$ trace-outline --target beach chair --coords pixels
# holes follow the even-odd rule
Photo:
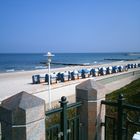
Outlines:
[[[46,82],[45,81],[45,75],[44,74],[40,74],[40,83]]]
[[[82,71],[83,69],[79,70],[78,71],[78,77],[79,79],[82,78]]]
[[[89,68],[87,69],[88,75],[89,78],[91,75],[91,68]]]
[[[131,64],[129,64],[127,65],[128,69],[131,69]]]
[[[75,71],[71,72],[71,80],[74,80],[79,79],[79,74],[77,70],[73,70]]]
[[[122,65],[118,67],[119,72],[123,72],[124,71],[124,67]]]
[[[66,72],[61,73],[61,82],[69,81],[70,79],[70,72],[68,71],[64,71]]]
[[[134,65],[134,68],[137,68],[138,66],[138,64],[136,62]]]
[[[126,64],[124,67],[124,71],[128,71],[128,66]]]
[[[118,73],[119,71],[118,66],[113,66],[113,73]]]
[[[90,75],[97,77],[95,76],[99,76],[99,69],[97,68],[93,69],[91,69],[90,73],[92,74]]]
[[[48,82],[49,78],[49,75],[47,73],[45,76],[45,82]]]
[[[40,82],[40,75],[34,75],[33,74],[32,79],[33,84],[39,84]]]
[[[51,84],[56,83],[57,83],[57,74],[55,73],[51,73],[50,77],[51,81]]]
[[[101,67],[100,69],[99,67],[99,74],[102,75],[106,75],[107,70],[106,69],[105,67]]]
[[[58,73],[57,74],[57,81],[61,82],[61,81],[62,77],[61,79],[62,76],[60,72]]]
[[[112,66],[108,66],[110,67],[107,67],[107,74],[112,74]]]
[[[93,72],[94,74],[94,70],[93,67],[90,71],[90,75],[93,76],[94,76]]]
[[[131,68],[134,68],[134,64],[131,64]]]
[[[84,78],[88,78],[90,75],[90,70],[86,69],[82,69],[81,72],[81,77]]]
[[[57,74],[55,73],[51,73],[50,76],[50,84],[57,83]],[[46,81],[49,85],[49,74],[46,74],[45,77],[45,83]]]

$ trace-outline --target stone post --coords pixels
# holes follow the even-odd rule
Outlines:
[[[95,81],[90,79],[76,86],[76,100],[78,101],[82,101],[82,105],[79,109],[78,112],[80,115],[80,121],[82,124],[83,125],[85,134],[86,134],[85,139],[88,140],[104,140],[104,127],[101,127],[101,122],[104,122],[105,112],[105,106],[103,105],[101,105],[101,100],[105,100],[105,95],[107,92],[107,91],[104,86],[99,83]]]
[[[21,92],[3,101],[2,102],[0,109],[0,116],[2,131],[2,138],[5,140],[45,140],[45,101],[35,96],[29,94],[25,92]]]

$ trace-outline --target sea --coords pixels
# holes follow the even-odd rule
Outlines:
[[[55,68],[64,67],[71,65],[94,65],[112,62],[115,61],[123,61],[136,60],[140,60],[140,53],[54,53],[54,55],[52,58],[51,64],[51,68]],[[48,59],[45,55],[45,53],[23,53],[25,54],[17,53],[3,53],[5,54],[0,54],[0,73],[5,73],[21,71],[27,71],[41,69],[46,69],[47,67],[45,63],[47,63],[47,59]]]

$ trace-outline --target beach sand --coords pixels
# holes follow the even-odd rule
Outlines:
[[[48,100],[48,86],[46,83],[36,84],[32,84],[32,75],[38,74],[43,75],[47,73],[49,71],[44,69],[42,70],[27,71],[8,73],[0,73],[0,101],[1,101],[5,99],[22,91],[26,91],[27,92],[43,99],[46,101],[47,104]],[[70,97],[75,94],[75,86],[84,81],[88,79],[88,78],[84,79],[76,80],[65,82],[61,82],[56,84],[52,84],[51,87],[52,102],[53,101],[58,100],[63,96]],[[105,67],[110,66],[120,65],[124,65],[132,63],[140,63],[140,61],[124,61],[126,62],[120,61],[122,62],[116,62],[105,64],[96,65],[90,66],[75,66],[53,69],[51,69],[51,72],[58,72],[71,71],[76,69],[79,70],[83,68],[93,68],[105,66]],[[93,78],[96,80],[104,78],[111,75],[105,75],[107,76],[92,77],[93,80]]]

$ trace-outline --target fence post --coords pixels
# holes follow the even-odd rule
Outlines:
[[[37,97],[32,95],[25,92],[21,92],[3,101],[0,107],[0,118],[2,130],[2,139],[7,140],[45,140],[45,101]]]
[[[123,140],[123,107],[124,99],[123,94],[120,94],[118,100],[118,125],[117,130],[118,140]]]
[[[67,105],[68,101],[66,101],[66,97],[64,95],[62,98],[61,96],[61,101],[60,102],[62,109],[61,116],[60,120],[61,118],[61,132],[63,132],[63,134],[61,138],[61,140],[67,140]]]
[[[109,91],[107,90],[106,90],[104,86],[98,82],[97,82],[92,79],[90,79],[76,86],[76,101],[80,101],[82,102],[82,106],[78,108],[78,113],[80,116],[80,121],[82,124],[84,129],[85,137],[84,139],[89,140],[104,140],[104,129],[105,128],[101,127],[101,122],[104,122],[105,110],[105,106],[103,105],[101,105],[101,100],[105,100],[105,94]]]

